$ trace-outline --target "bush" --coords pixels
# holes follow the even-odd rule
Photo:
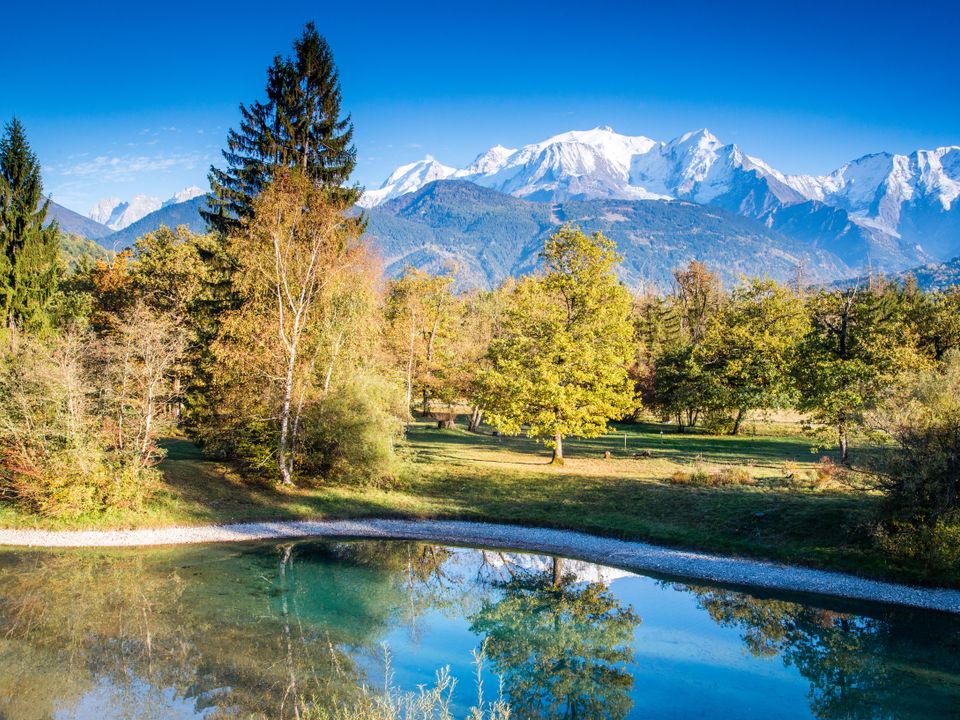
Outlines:
[[[903,566],[931,581],[956,578],[960,571],[960,514],[944,519],[940,519],[932,524],[918,522],[894,521],[878,526],[875,535],[877,543],[889,556]]]
[[[403,435],[405,407],[405,400],[399,389],[382,377],[371,374],[362,374],[318,399],[305,410],[302,442],[298,454],[299,467],[302,473],[332,480],[360,483],[375,483],[392,477],[396,467],[396,448]]]
[[[847,473],[846,468],[836,464],[829,456],[822,456],[818,462],[814,469],[816,487],[821,487],[832,481],[837,482],[842,482],[846,479]]]
[[[690,472],[677,471],[670,478],[671,484],[687,484],[710,487],[718,487],[738,485],[753,485],[755,481],[751,474],[743,467],[727,467],[716,470],[707,470],[701,466],[697,466]]]
[[[0,497],[13,502],[28,511],[47,516],[74,516],[111,509],[140,509],[159,483],[157,471],[139,462],[139,456],[118,452],[113,445],[108,422],[96,413],[93,398],[98,395],[89,370],[80,362],[86,351],[86,338],[74,335],[57,338],[53,347],[31,338],[14,335],[0,363]]]
[[[873,423],[891,438],[894,444],[884,455],[878,476],[889,495],[893,517],[909,521],[921,521],[931,527],[936,526],[939,520],[960,511],[960,351],[951,351],[940,368],[902,379],[897,390],[884,400],[872,414]]]

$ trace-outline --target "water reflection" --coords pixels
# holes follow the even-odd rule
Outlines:
[[[780,600],[758,599],[745,594],[693,586],[686,586],[717,624],[740,629],[745,648],[756,657],[780,657],[785,665],[795,667],[809,682],[809,706],[816,718],[839,719],[922,717],[960,717],[960,635],[955,621],[938,622],[929,614],[904,609],[886,618],[857,616]]]
[[[471,630],[488,641],[487,650],[506,686],[511,707],[520,717],[555,718],[624,718],[631,708],[629,692],[634,680],[628,669],[633,660],[633,633],[640,620],[631,608],[622,606],[615,596],[600,582],[581,583],[573,572],[563,572],[562,560],[554,559],[550,571],[515,571],[508,580],[497,584],[503,596],[489,601],[472,618]]]
[[[605,718],[698,715],[716,718],[724,684],[762,676],[784,696],[775,700],[786,717],[791,693],[798,689],[795,715],[825,718],[960,717],[960,622],[927,613],[881,611],[864,617],[712,588],[666,584],[589,564],[507,552],[454,549],[404,542],[296,542],[117,552],[0,552],[0,718],[218,717],[303,718],[312,708],[348,704],[383,684],[382,642],[393,649],[396,683],[409,689],[431,680],[437,667],[449,663],[460,680],[455,706],[462,712],[474,701],[469,652],[485,641],[489,660],[485,687],[496,687],[498,675],[517,718]],[[708,667],[665,663],[685,643],[706,657],[733,642],[743,656]],[[693,672],[714,675],[700,681],[698,698],[685,691]],[[743,702],[740,717],[751,715]]]

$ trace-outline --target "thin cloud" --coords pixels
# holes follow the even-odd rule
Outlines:
[[[60,176],[90,178],[105,182],[128,182],[136,179],[139,174],[147,172],[169,171],[175,169],[192,170],[208,161],[208,156],[194,153],[184,153],[171,155],[157,154],[150,156],[145,155],[99,156],[90,161],[78,163],[58,169]]]

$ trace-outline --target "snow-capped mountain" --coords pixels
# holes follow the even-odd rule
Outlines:
[[[113,212],[123,201],[119,198],[106,198],[98,201],[88,213],[88,217],[98,223],[106,225],[109,221]]]
[[[202,189],[195,186],[191,186],[176,193],[166,201],[140,193],[130,201],[123,201],[118,198],[103,199],[97,202],[88,214],[91,219],[116,231],[122,230],[146,216],[164,207],[188,201],[205,193]]]
[[[947,258],[960,252],[960,147],[919,150],[908,156],[883,153],[862,157],[825,176],[787,175],[732,144],[724,144],[706,129],[690,132],[668,142],[618,134],[607,126],[590,130],[567,132],[518,149],[497,146],[479,155],[471,165],[457,170],[430,158],[398,168],[379,189],[365,193],[360,205],[372,207],[441,179],[461,179],[527,200],[558,202],[569,199],[639,199],[684,200],[701,204],[715,205],[744,216],[760,220],[776,230],[787,224],[815,240],[814,229],[829,227],[832,237],[876,258]]]
[[[385,201],[417,190],[429,183],[438,180],[446,179],[455,175],[458,171],[454,168],[443,165],[428,155],[424,160],[398,167],[387,179],[379,189],[365,192],[359,204],[364,207],[373,207]]]
[[[205,191],[201,188],[197,186],[189,186],[177,192],[169,199],[163,202],[163,207],[166,207],[170,205],[182,203],[205,194]]]

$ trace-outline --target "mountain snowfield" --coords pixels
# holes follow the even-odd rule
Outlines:
[[[449,167],[430,157],[398,168],[379,189],[366,192],[359,203],[369,209],[438,180],[464,180],[527,200],[557,202],[574,199],[682,200],[721,207],[742,216],[760,220],[776,230],[805,223],[799,234],[812,234],[812,223],[839,228],[839,236],[866,247],[868,255],[882,264],[939,259],[960,252],[960,217],[956,201],[960,193],[960,146],[951,146],[900,155],[881,153],[861,157],[824,176],[787,175],[732,144],[725,144],[704,128],[665,142],[617,133],[607,126],[590,130],[567,132],[518,149],[497,146],[481,154],[466,168]]]
[[[129,201],[124,201],[119,198],[100,199],[88,213],[89,218],[116,231],[122,230],[150,214],[164,207],[185,202],[204,194],[203,190],[195,185],[181,190],[165,201],[155,197],[139,194]]]

